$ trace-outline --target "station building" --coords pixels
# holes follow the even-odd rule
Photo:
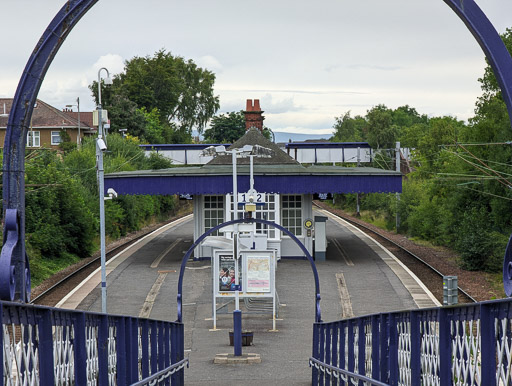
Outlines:
[[[306,220],[316,221],[313,212],[313,200],[317,195],[324,196],[337,193],[354,193],[401,192],[402,176],[399,172],[367,167],[344,167],[331,164],[302,164],[281,149],[262,135],[264,117],[258,100],[248,100],[245,112],[246,120],[246,133],[227,149],[241,149],[246,145],[266,149],[267,157],[253,156],[254,189],[259,193],[264,193],[265,201],[256,206],[254,217],[273,221],[286,228],[298,238],[313,256],[314,233],[307,229]],[[198,166],[173,167],[169,169],[112,173],[105,176],[105,191],[111,187],[119,194],[187,195],[194,198],[194,240],[205,232],[224,222],[234,219],[233,190],[233,166],[231,154],[217,155],[204,165]],[[256,223],[256,234],[268,236],[268,248],[276,249],[278,258],[300,258],[305,256],[295,242],[278,230]],[[205,240],[204,244],[195,250],[195,257],[213,257],[213,248],[227,246],[231,233],[213,235]],[[239,193],[249,192],[250,184],[250,157],[237,158],[237,181]],[[240,219],[244,214],[244,206],[239,206],[236,216]]]

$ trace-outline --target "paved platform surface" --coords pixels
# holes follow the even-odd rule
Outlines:
[[[246,385],[305,385],[310,384],[311,371],[308,365],[312,344],[312,327],[314,320],[314,280],[309,262],[298,260],[282,260],[278,265],[276,276],[277,290],[281,304],[276,332],[269,331],[272,327],[271,314],[243,314],[243,328],[254,332],[254,346],[244,347],[244,353],[255,353],[261,355],[261,363],[220,365],[212,363],[216,354],[233,352],[229,342],[228,332],[232,325],[232,314],[219,314],[216,331],[212,331],[212,286],[210,262],[188,262],[184,279],[185,354],[190,358],[190,368],[185,371],[186,385],[225,385],[234,383]],[[409,273],[375,242],[333,217],[329,217],[327,224],[328,249],[326,261],[316,263],[320,279],[322,320],[333,321],[345,317],[435,305],[423,288]],[[176,319],[176,298],[179,267],[182,257],[192,243],[193,221],[189,218],[151,235],[126,252],[120,254],[108,267],[108,313],[141,316],[172,321]],[[98,273],[67,298],[60,307],[100,311],[101,304]]]

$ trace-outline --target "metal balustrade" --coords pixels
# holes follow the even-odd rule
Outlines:
[[[184,358],[184,328],[182,323],[141,319],[134,317],[109,315],[87,312],[66,310],[0,301],[0,314],[2,318],[2,332],[0,336],[0,357],[3,364],[0,368],[0,378],[5,386],[30,385],[94,385],[161,384],[182,385],[184,381],[184,366],[188,364],[188,359]]]
[[[474,304],[371,315],[328,323],[324,322],[314,323],[313,354],[310,360],[313,385],[420,385],[480,385],[484,386],[503,385],[512,385],[512,299],[505,299]]]

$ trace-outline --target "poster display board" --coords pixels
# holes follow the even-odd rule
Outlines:
[[[227,291],[234,291],[235,279],[235,261],[231,252],[229,253],[222,253],[218,254],[218,258],[216,259],[217,265],[216,264],[218,275],[218,291],[222,292]],[[243,273],[241,266],[241,260],[239,260],[240,283],[242,283]]]
[[[246,280],[246,292],[271,292],[271,261],[270,256],[247,255],[246,260],[247,267],[246,272],[247,279]]]
[[[245,298],[250,302],[252,298],[268,298],[272,299],[272,304],[273,324],[275,331],[276,309],[275,274],[276,266],[276,251],[273,249],[263,250],[248,249],[239,251],[239,259],[236,261],[233,257],[233,250],[214,250],[214,257],[212,263],[213,307],[212,317],[214,324],[214,329],[216,328],[217,312],[216,307],[218,298],[232,298],[236,297],[235,275],[238,271],[240,288],[238,294],[239,298]],[[238,261],[238,270],[235,267]]]

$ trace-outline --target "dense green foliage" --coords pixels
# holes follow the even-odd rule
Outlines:
[[[507,240],[512,231],[512,169],[512,149],[510,145],[512,130],[506,107],[492,70],[488,65],[481,81],[483,93],[476,103],[475,116],[466,124],[452,117],[425,117],[408,106],[390,109],[383,105],[378,105],[367,112],[366,116],[351,117],[349,111],[335,120],[333,141],[368,141],[375,149],[394,148],[395,141],[400,141],[402,147],[413,148],[413,161],[409,164],[411,171],[403,181],[403,192],[398,203],[394,194],[375,194],[362,196],[362,211],[371,211],[373,217],[390,229],[395,228],[395,217],[398,211],[400,219],[400,232],[456,249],[461,255],[461,266],[470,270],[500,271]],[[394,169],[394,162],[391,158],[394,153],[392,149],[387,152],[383,150],[375,157],[377,162],[375,166]],[[355,210],[355,195],[336,196],[337,203],[346,209]],[[512,53],[512,29],[508,29],[503,36],[506,45]]]
[[[42,149],[29,152],[26,158],[26,235],[27,249],[32,266],[33,281],[36,285],[50,274],[80,258],[89,256],[99,246],[99,199],[96,172],[95,138],[85,138],[81,150],[71,147],[65,152],[60,154],[47,149]],[[174,210],[177,202],[174,196],[120,196],[119,198],[105,201],[107,239],[114,239],[140,228],[152,220],[160,220],[168,217]],[[130,138],[123,138],[117,134],[110,134],[107,139],[109,151],[105,154],[104,163],[106,173],[118,171],[167,168],[171,167],[170,161],[156,154],[146,157],[137,140]]]
[[[242,111],[238,112],[232,112],[215,116],[211,119],[210,126],[204,133],[204,141],[207,143],[233,143],[245,133],[245,117]]]
[[[112,86],[102,86],[102,106],[109,111],[109,117],[112,122],[112,132],[124,128],[132,136],[136,136],[145,142],[156,143],[185,143],[190,142],[192,129],[196,129],[200,134],[209,120],[219,108],[219,98],[213,94],[215,75],[211,72],[197,66],[194,62],[172,54],[161,49],[152,56],[142,57],[135,57],[125,62],[125,70],[114,77]],[[98,100],[98,86],[97,81],[90,85],[94,98]]]

